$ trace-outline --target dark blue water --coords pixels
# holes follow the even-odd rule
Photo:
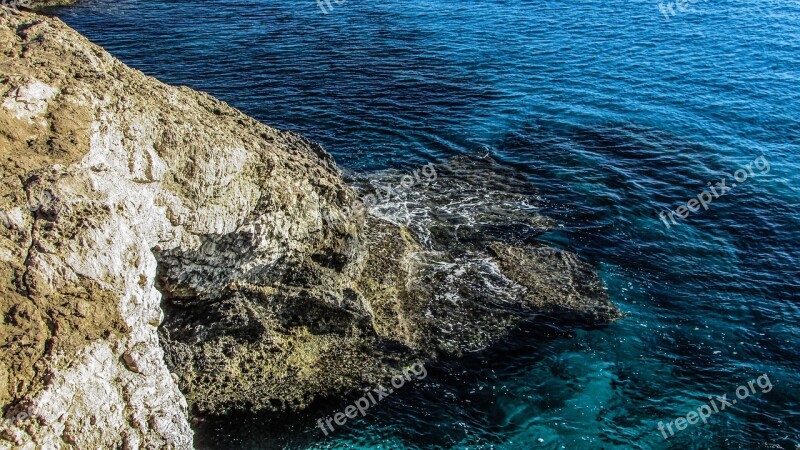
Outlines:
[[[344,168],[360,173],[384,169],[412,170],[427,162],[441,163],[457,155],[487,154],[536,186],[546,212],[561,225],[542,237],[551,243],[575,251],[598,268],[613,300],[628,314],[609,328],[590,331],[522,330],[505,343],[462,359],[429,366],[429,375],[327,438],[314,426],[316,418],[341,410],[337,399],[299,416],[241,418],[197,426],[197,448],[570,449],[795,449],[800,443],[800,172],[800,4],[790,0],[714,0],[698,2],[666,21],[655,0],[430,0],[348,1],[324,15],[313,0],[177,0],[84,0],[78,6],[56,11],[62,19],[125,62],[164,81],[206,91],[273,126],[298,131],[323,144]],[[665,441],[657,427],[659,421],[672,421],[709,402],[708,395],[735,397],[736,388],[766,373],[774,389],[762,391]],[[763,155],[770,165],[768,173],[751,166],[752,174],[726,195],[668,229],[657,212],[676,208],[724,177],[731,186],[734,172]]]

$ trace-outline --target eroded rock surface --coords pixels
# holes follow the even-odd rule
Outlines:
[[[158,266],[163,289],[177,300],[184,298],[215,298],[231,284],[285,279],[287,272],[313,266],[322,284],[345,285],[358,266],[358,220],[341,220],[339,226],[322,226],[322,213],[353,201],[353,194],[341,181],[330,157],[319,147],[298,136],[268,128],[203,93],[165,85],[127,67],[55,19],[30,14],[14,15],[0,13],[0,152],[2,175],[0,191],[0,270],[2,274],[0,373],[0,403],[6,412],[24,403],[35,404],[36,418],[3,432],[2,438],[21,446],[112,448],[124,444],[134,448],[188,448],[192,444],[186,403],[166,365],[156,329],[163,319],[161,293],[155,288]],[[357,298],[333,295],[323,300],[335,308],[363,310]]]
[[[425,229],[360,209],[357,194],[342,179],[331,157],[319,146],[299,136],[267,127],[206,94],[166,85],[124,65],[56,19],[25,13],[12,15],[0,11],[0,345],[0,406],[4,415],[32,407],[35,416],[0,429],[0,448],[192,448],[189,414],[223,414],[232,410],[303,408],[315,399],[377,384],[414,360],[483,349],[522,322],[548,312],[601,324],[619,317],[591,268],[569,253],[504,239],[497,223],[464,234],[446,200]],[[518,220],[507,212],[488,208],[479,214],[497,221]],[[540,217],[527,217],[522,227],[539,229],[548,223]],[[438,189],[465,184],[455,172]]]

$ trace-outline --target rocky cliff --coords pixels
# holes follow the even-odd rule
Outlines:
[[[342,393],[386,379],[411,361],[486,347],[522,322],[547,312],[591,323],[605,323],[619,316],[590,267],[568,252],[491,238],[475,243],[468,257],[425,245],[413,230],[365,213],[354,190],[343,181],[332,159],[320,146],[297,135],[265,126],[206,94],[164,84],[122,64],[58,20],[34,14],[0,12],[0,332],[0,406],[7,421],[0,433],[0,448],[192,448],[191,414],[224,414],[232,410],[305,408],[314,398]],[[471,272],[490,273],[492,285],[504,291],[487,296],[480,283],[467,278]]]

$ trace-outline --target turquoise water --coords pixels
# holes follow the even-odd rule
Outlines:
[[[790,0],[696,2],[666,21],[655,1],[590,0],[348,1],[323,14],[313,0],[211,0],[181,1],[83,0],[76,6],[55,11],[59,17],[127,63],[166,82],[208,91],[269,125],[294,130],[322,143],[345,169],[359,174],[389,169],[410,171],[428,162],[443,164],[458,155],[487,155],[532,184],[545,212],[560,225],[539,238],[576,252],[598,268],[612,298],[626,313],[626,319],[599,330],[522,329],[504,343],[464,358],[431,365],[426,376],[325,438],[314,421],[339,411],[353,399],[331,399],[300,415],[225,418],[197,425],[197,448],[568,449],[795,449],[800,443],[800,268],[800,128],[800,4]],[[709,395],[735,397],[735,390],[766,373],[774,389],[762,391],[665,440],[657,427],[709,403]],[[657,213],[678,208],[724,177],[730,187],[738,170],[762,156],[770,163],[768,174],[751,165],[752,175],[709,205],[668,228]]]

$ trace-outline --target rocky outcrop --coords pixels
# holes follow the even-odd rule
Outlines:
[[[160,292],[155,287],[160,258],[162,289],[176,297],[214,297],[233,281],[282,279],[286,272],[310,265],[330,285],[344,284],[357,262],[357,220],[342,220],[339,226],[322,227],[322,212],[353,201],[353,194],[341,181],[331,159],[319,147],[297,136],[266,127],[212,98],[185,88],[169,87],[128,68],[55,19],[28,14],[0,16],[1,70],[2,219],[0,251],[3,276],[0,399],[5,411],[27,402],[35,405],[37,417],[3,435],[20,446],[27,441],[50,447],[104,448],[123,443],[131,447],[189,447],[191,440],[186,403],[166,365],[156,330],[163,317]],[[333,296],[324,300],[337,307],[359,308],[354,299]],[[339,271],[325,267],[333,250],[341,257]]]
[[[303,408],[316,398],[344,392],[381,381],[413,360],[483,348],[543,311],[576,312],[590,322],[606,322],[618,316],[590,267],[566,252],[512,244],[488,235],[465,256],[427,245],[413,229],[365,213],[354,190],[344,183],[332,159],[321,147],[297,135],[272,129],[207,95],[185,88],[168,86],[124,65],[56,19],[28,13],[0,13],[0,400],[4,417],[26,410],[34,417],[8,423],[0,432],[0,448],[191,448],[190,414],[223,414],[232,410]]]

